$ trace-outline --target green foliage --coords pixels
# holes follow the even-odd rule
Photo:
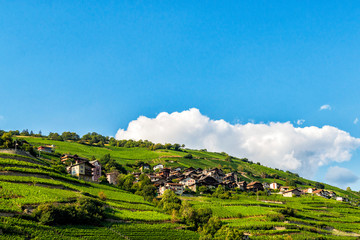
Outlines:
[[[74,132],[63,132],[61,135],[62,139],[64,140],[68,140],[79,141],[80,139],[79,135]]]
[[[103,203],[97,200],[86,198],[81,198],[74,204],[57,205],[51,204],[47,204],[39,205],[37,209],[34,213],[34,216],[40,223],[48,225],[54,225],[77,224],[87,224],[91,225],[95,224],[99,224],[104,217],[104,210]]]
[[[1,136],[0,145],[1,148],[13,148],[15,147],[14,144],[12,137],[12,134],[8,132],[9,133],[5,133]]]
[[[103,170],[106,170],[104,171],[109,172],[115,169],[121,173],[126,173],[126,169],[114,159],[112,159],[110,154],[105,154],[104,156],[100,158],[99,162],[101,163]]]
[[[192,159],[193,158],[192,154],[189,153],[184,156],[183,157],[187,159]]]
[[[222,224],[222,223],[218,217],[211,217],[208,221],[203,227],[199,227],[198,231],[200,234],[200,238],[201,240],[206,239],[213,239],[213,238],[217,231],[221,228]]]
[[[151,202],[156,195],[157,194],[157,190],[155,186],[152,183],[149,177],[144,174],[142,174],[139,176],[139,180],[138,182],[134,184],[132,188],[135,188],[136,190],[135,194],[139,195],[144,197],[145,200]]]
[[[231,197],[231,193],[229,191],[225,191],[225,188],[221,185],[219,185],[216,189],[214,193],[213,192],[212,196],[223,199],[229,199]]]
[[[317,189],[324,189],[325,188],[324,184],[317,182],[316,181],[315,186]]]
[[[293,208],[285,207],[287,208],[281,209],[280,208],[279,213],[283,214],[285,216],[290,217],[294,217],[296,212],[295,211]]]
[[[50,132],[48,136],[48,139],[53,140],[59,141],[63,141],[64,140],[62,136],[57,133],[54,133]]]
[[[158,206],[168,213],[172,213],[172,210],[176,210],[177,211],[180,209],[181,205],[181,201],[177,196],[172,190],[168,189],[169,190],[165,190],[164,195],[163,193],[162,198],[159,202]]]
[[[214,240],[242,240],[244,236],[243,232],[238,229],[229,227],[227,226],[222,226],[214,235]]]
[[[191,206],[187,201],[183,201],[181,207],[179,211],[179,215],[182,221],[192,228],[192,229],[196,229],[201,226],[208,222],[212,214],[212,212],[210,209],[204,208],[195,209],[191,207]]]

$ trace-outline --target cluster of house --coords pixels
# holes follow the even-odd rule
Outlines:
[[[100,177],[101,177],[101,165],[99,161],[97,160],[89,161],[88,159],[80,157],[76,155],[65,154],[61,156],[61,162],[66,165],[67,165],[66,169],[68,173],[82,180],[98,182]],[[107,178],[109,178],[108,174],[107,173]]]
[[[221,169],[216,168],[205,170],[200,168],[196,169],[192,167],[183,170],[183,169],[179,167],[171,168],[165,168],[163,164],[158,164],[153,167],[154,173],[148,174],[147,175],[153,183],[158,189],[158,193],[161,195],[168,189],[173,190],[176,194],[181,195],[185,190],[187,188],[192,191],[196,191],[198,187],[205,186],[208,188],[215,188],[221,185],[228,189],[232,189],[237,188],[244,190],[255,191],[264,190],[263,185],[259,182],[252,182],[248,184],[244,181],[238,181],[237,174],[233,172],[225,174]],[[141,168],[142,171],[150,169],[150,165],[144,164]],[[136,178],[140,177],[141,172],[136,172],[138,173],[133,173]]]
[[[208,188],[215,188],[221,185],[227,189],[233,189],[237,188],[244,191],[254,191],[252,192],[262,191],[279,190],[279,194],[281,194],[285,197],[293,197],[307,194],[311,194],[330,199],[331,198],[341,201],[348,202],[349,200],[344,197],[337,196],[335,192],[322,189],[311,188],[301,189],[284,186],[274,182],[270,184],[266,182],[262,183],[255,181],[248,183],[245,181],[238,181],[237,173],[233,172],[225,174],[222,170],[217,168],[207,169],[196,168],[191,167],[183,170],[181,167],[169,168],[165,168],[163,164],[158,164],[152,167],[153,173],[146,174],[157,189],[159,194],[161,195],[168,189],[173,190],[177,195],[182,195],[187,188],[195,193],[200,186],[205,186]],[[61,162],[67,165],[67,172],[81,180],[97,182],[101,176],[101,165],[98,160],[90,161],[77,155],[65,154],[61,156]],[[106,173],[106,178],[110,184],[115,184],[119,173],[116,172]],[[145,163],[141,166],[140,171],[142,172],[134,172],[133,174],[137,180],[142,173],[143,172],[152,169],[150,165]]]
[[[322,189],[311,188],[301,189],[296,188],[292,189],[288,186],[280,186],[280,185],[276,183],[272,183],[269,185],[269,189],[279,190],[279,194],[281,194],[285,197],[294,197],[303,195],[307,194],[311,194],[329,199],[331,198],[340,201],[348,202],[349,201],[346,197],[337,196],[335,192]]]

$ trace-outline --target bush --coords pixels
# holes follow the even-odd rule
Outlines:
[[[79,224],[84,224],[95,225],[99,224],[104,217],[104,208],[103,203],[97,200],[88,198],[80,198],[76,203],[70,204],[57,205],[51,204],[45,204],[39,205],[37,209],[33,215],[40,223],[48,225],[56,225]]]
[[[295,210],[291,208],[287,207],[283,209],[278,210],[280,211],[278,212],[284,215],[284,216],[288,216],[293,217],[295,216]]]
[[[102,191],[101,190],[98,194],[99,198],[103,201],[105,201],[107,198],[106,194]]]
[[[182,158],[191,159],[193,158],[192,154],[189,153],[187,154]]]
[[[220,227],[222,228],[218,230],[214,236],[214,239],[217,240],[242,240],[244,236],[243,232],[235,228],[232,228],[227,226],[223,226],[224,227]]]
[[[200,234],[200,239],[213,239],[212,236],[214,236],[217,231],[221,228],[222,224],[221,220],[217,217],[211,217],[208,221],[203,227],[199,227],[198,231]]]

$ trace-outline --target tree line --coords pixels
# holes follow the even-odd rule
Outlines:
[[[20,132],[19,130],[12,131],[8,131],[0,130],[0,136],[6,133],[10,133],[11,136],[25,136],[40,137],[45,138],[50,140],[61,141],[72,141],[77,142],[81,144],[95,146],[99,146],[103,147],[106,145],[120,147],[131,148],[138,147],[143,148],[147,148],[154,151],[155,150],[162,149],[179,151],[186,146],[183,144],[181,145],[177,143],[173,144],[167,143],[163,144],[159,143],[154,143],[150,141],[146,140],[137,140],[139,141],[131,140],[117,140],[113,137],[105,136],[95,132],[88,133],[80,137],[77,133],[68,131],[64,132],[60,134],[55,132],[50,132],[47,136],[42,134],[42,132],[35,133],[31,130],[25,129]]]

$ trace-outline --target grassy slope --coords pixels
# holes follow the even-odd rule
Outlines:
[[[6,199],[0,198],[0,212],[21,213],[24,206],[33,205],[46,202],[66,202],[85,194],[97,195],[102,190],[107,196],[107,204],[115,209],[108,217],[115,219],[130,221],[132,224],[105,223],[103,227],[77,226],[51,227],[43,226],[31,221],[8,217],[0,217],[0,228],[10,230],[12,234],[7,233],[0,235],[0,239],[20,239],[24,236],[37,236],[41,239],[68,239],[75,238],[96,239],[100,236],[104,239],[124,239],[124,235],[132,239],[141,239],[145,236],[149,239],[182,239],[195,239],[199,237],[196,233],[179,229],[181,225],[165,223],[171,218],[138,196],[120,190],[111,186],[91,184],[80,181],[69,181],[66,176],[62,179],[47,179],[30,176],[12,176],[0,175],[0,187],[16,193],[21,197]],[[205,197],[181,197],[198,208],[203,207],[211,208],[214,214],[222,219],[224,223],[230,226],[239,228],[253,235],[251,239],[282,239],[283,234],[289,234],[293,239],[314,238],[319,237],[319,231],[330,239],[353,239],[352,234],[360,234],[360,226],[359,209],[348,204],[338,202],[317,197],[285,198],[279,195],[265,196],[248,196],[241,194],[238,200],[228,200]],[[189,166],[206,168],[219,166],[226,167],[252,173],[247,175],[250,179],[270,182],[274,179],[262,179],[258,177],[261,173],[278,174],[281,178],[299,180],[308,184],[315,184],[313,182],[282,171],[269,168],[235,159],[231,163],[224,161],[225,156],[218,153],[213,153],[188,150],[196,159],[186,159],[172,156],[183,156],[188,153],[168,150],[151,151],[140,148],[92,147],[75,143],[44,140],[40,138],[27,138],[26,140],[35,145],[48,144],[56,144],[56,152],[76,154],[85,157],[95,156],[99,158],[108,153],[121,164],[132,163],[137,160],[147,161],[153,164],[160,162],[168,166]],[[286,218],[290,222],[279,221],[268,216],[278,216],[278,210],[287,206],[297,210],[296,216]],[[31,164],[14,159],[10,161],[0,156],[0,168],[9,163],[18,167],[26,172]],[[344,195],[352,194],[340,189],[326,185],[327,189],[332,189]],[[285,204],[266,203],[261,201],[282,201]],[[57,187],[61,186],[66,189],[44,187],[44,184]],[[157,221],[154,225],[145,224],[149,221]],[[274,230],[274,227],[285,227],[286,229]],[[52,173],[52,169],[41,169]],[[333,228],[341,231],[336,233]]]
[[[41,164],[41,177],[36,177],[33,172],[29,172],[29,167],[33,170],[39,170],[31,167],[36,164],[27,162],[28,159],[18,155],[0,154],[0,197],[0,228],[4,234],[0,235],[0,239],[22,239],[25,237],[43,239],[72,239],[76,238],[97,239],[101,236],[101,239],[124,239],[129,233],[123,225],[130,226],[125,222],[132,222],[131,228],[139,232],[139,237],[144,232],[150,234],[148,239],[160,239],[164,238],[156,232],[150,233],[151,228],[144,223],[150,222],[154,224],[154,228],[164,228],[169,235],[177,239],[198,239],[198,234],[187,230],[178,230],[183,225],[166,225],[171,217],[160,210],[148,202],[144,201],[142,197],[121,190],[113,186],[84,182],[62,174],[63,178],[54,178],[52,175],[56,170],[50,167],[44,168]],[[30,210],[43,203],[64,203],[71,202],[80,197],[94,196],[98,196],[99,192],[104,192],[107,198],[105,203],[113,209],[107,213],[107,218],[112,219],[112,222],[104,222],[102,226],[97,227],[81,226],[50,227],[40,225],[34,221],[15,218],[18,215],[23,215],[25,210]],[[7,164],[15,165],[16,168],[9,168]],[[21,174],[21,176],[13,175],[5,175],[12,173]],[[131,239],[140,239],[133,236]],[[116,223],[120,221],[126,223]]]
[[[308,180],[283,171],[270,168],[256,164],[248,163],[235,158],[232,162],[226,162],[225,159],[227,157],[219,153],[208,152],[204,152],[196,150],[185,150],[188,152],[182,152],[170,150],[163,150],[151,151],[145,148],[129,148],[105,146],[106,147],[94,147],[72,142],[65,142],[55,141],[32,137],[26,137],[27,141],[37,146],[47,144],[55,144],[57,153],[66,153],[77,154],[84,157],[90,158],[94,156],[98,159],[107,154],[111,154],[111,157],[117,160],[120,164],[133,163],[138,160],[151,163],[150,164],[162,163],[169,167],[177,166],[201,168],[222,167],[229,167],[234,170],[250,172],[254,175],[252,176],[248,175],[248,178],[243,178],[243,180],[254,180],[270,182],[275,181],[284,185],[285,183],[284,179],[295,179],[306,184],[300,187],[310,187],[315,185],[315,181]],[[325,183],[326,189],[332,190],[341,195],[356,198],[360,198],[359,194],[352,192],[348,192],[339,188],[326,184]],[[280,179],[264,179],[260,178],[261,173],[272,174],[276,174],[282,178]],[[173,156],[183,156],[190,153],[196,158],[194,159],[188,159]]]

